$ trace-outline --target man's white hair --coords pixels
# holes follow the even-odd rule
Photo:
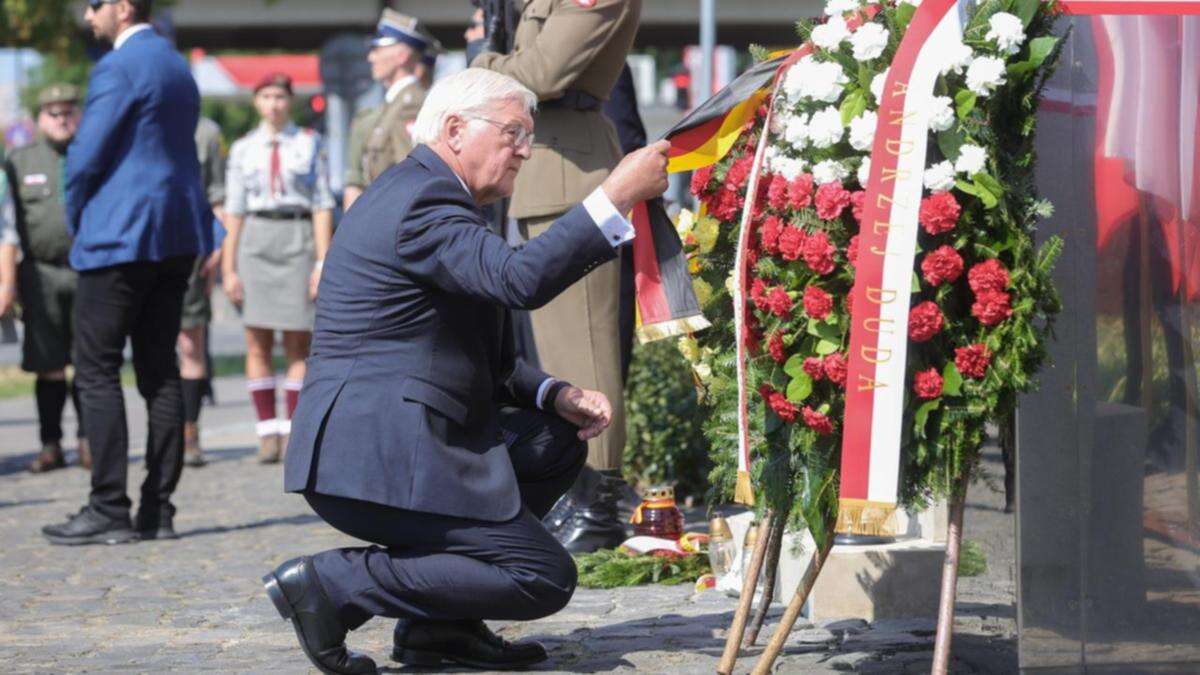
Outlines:
[[[411,136],[414,142],[428,144],[438,140],[446,117],[453,114],[482,114],[495,108],[498,103],[506,99],[518,101],[531,111],[536,107],[537,97],[531,90],[509,76],[481,68],[467,68],[437,81],[428,93],[411,130]]]

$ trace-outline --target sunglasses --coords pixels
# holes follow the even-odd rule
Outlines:
[[[116,4],[122,0],[89,0],[88,5],[92,11],[98,11],[103,5],[108,4]]]

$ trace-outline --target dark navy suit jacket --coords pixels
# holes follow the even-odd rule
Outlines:
[[[490,231],[476,203],[449,167],[428,146],[420,145],[375,181],[342,220],[326,257],[320,285],[312,350],[286,454],[285,489],[358,499],[409,510],[491,521],[509,520],[520,511],[517,480],[498,425],[497,405],[535,406],[536,392],[548,376],[513,355],[508,308],[537,309],[616,253],[582,205],[573,208],[544,233],[516,250]]]
[[[182,255],[204,255],[212,250],[213,215],[203,188],[194,137],[200,107],[199,92],[186,63],[166,40],[147,29],[131,35],[121,48],[108,53],[95,65],[89,81],[84,117],[67,154],[65,191],[68,226],[75,238],[69,259],[74,269],[87,270],[136,261],[154,261]]]

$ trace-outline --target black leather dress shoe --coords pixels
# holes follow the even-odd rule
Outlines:
[[[42,527],[42,533],[52,544],[63,545],[106,544],[117,544],[135,541],[139,538],[133,529],[127,516],[123,519],[110,518],[93,510],[90,506],[85,506],[77,514],[70,516],[66,522]]]
[[[167,510],[143,504],[139,510],[134,520],[134,526],[142,540],[172,540],[180,538],[173,527],[173,513]]]
[[[619,504],[625,484],[618,470],[595,470],[586,466],[571,489],[559,499],[542,521],[547,530],[572,554],[589,553],[600,549],[615,548],[624,542],[627,537],[625,526],[619,514]]]
[[[303,650],[309,659],[322,673],[340,675],[377,674],[376,663],[368,657],[349,651],[344,642],[347,631],[338,618],[336,608],[321,587],[312,566],[312,559],[308,556],[290,560],[263,577],[266,592],[283,618],[291,621]]]
[[[422,666],[436,666],[447,663],[488,670],[507,670],[524,668],[545,660],[548,654],[542,645],[532,641],[508,642],[494,633],[480,620],[438,621],[399,620],[394,633],[393,660],[407,665]]]

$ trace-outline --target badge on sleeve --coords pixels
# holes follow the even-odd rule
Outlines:
[[[581,8],[585,9],[589,9],[593,8],[596,4],[597,0],[574,0],[577,5]]]
[[[23,185],[28,186],[33,186],[44,185],[48,182],[48,178],[47,174],[30,174],[23,177]]]

